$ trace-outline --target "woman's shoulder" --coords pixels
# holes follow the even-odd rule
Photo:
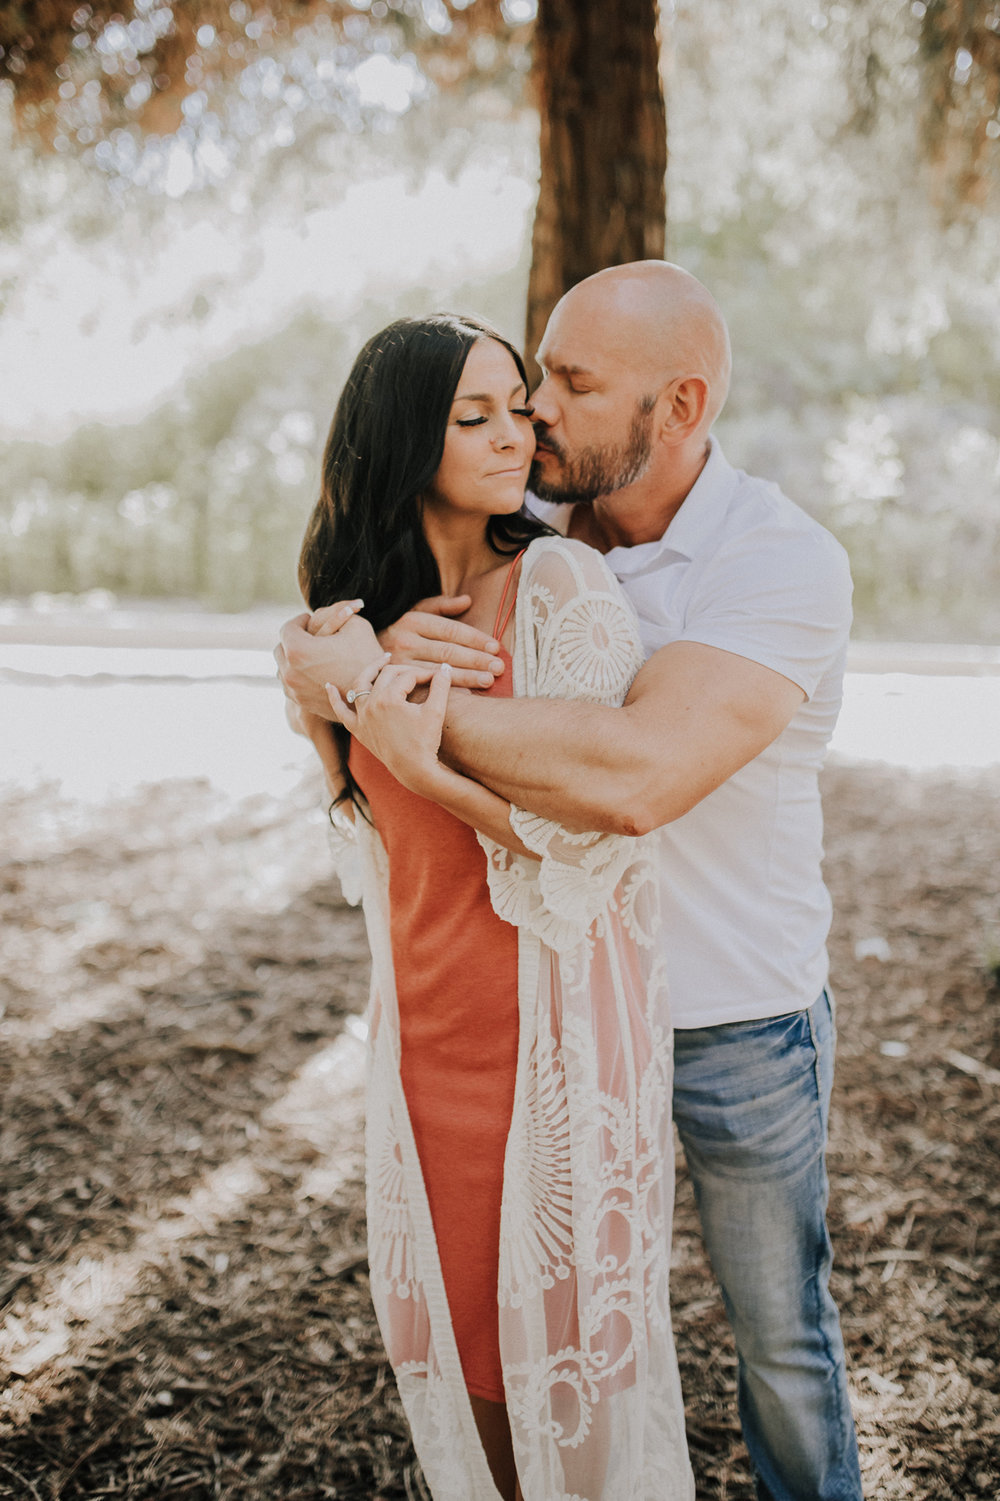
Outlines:
[[[621,594],[621,587],[601,554],[584,542],[559,535],[539,537],[530,543],[524,556],[521,575],[522,583],[554,589],[558,594],[593,592]]]

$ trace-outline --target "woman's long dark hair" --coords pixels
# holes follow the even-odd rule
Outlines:
[[[451,405],[470,349],[480,339],[494,339],[509,351],[527,388],[526,371],[520,353],[489,324],[471,317],[440,314],[397,320],[370,339],[359,353],[339,399],[324,452],[321,493],[306,528],[299,564],[299,585],[310,609],[357,597],[364,599],[364,616],[378,632],[421,600],[441,592],[439,569],[422,530],[421,500],[440,466]],[[486,539],[496,554],[512,556],[534,538],[549,533],[547,526],[524,511],[488,518]],[[350,738],[341,727],[334,726],[347,786],[345,795],[356,801],[356,787],[346,765]]]

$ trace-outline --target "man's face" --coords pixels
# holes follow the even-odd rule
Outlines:
[[[603,316],[571,297],[554,310],[537,356],[544,378],[532,397],[537,447],[528,486],[540,499],[569,503],[589,503],[631,485],[645,473],[651,459],[656,393],[645,389],[622,336]]]

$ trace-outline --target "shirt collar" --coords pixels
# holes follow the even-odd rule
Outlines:
[[[689,560],[695,556],[711,533],[716,529],[727,510],[736,472],[725,458],[716,437],[710,435],[708,458],[700,474],[661,538],[629,547],[617,547],[606,553],[606,560],[614,573],[621,578],[644,572],[667,554]]]

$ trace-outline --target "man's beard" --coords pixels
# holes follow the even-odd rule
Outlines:
[[[627,439],[623,444],[586,448],[569,461],[564,449],[541,428],[538,432],[539,442],[549,449],[563,466],[558,480],[548,481],[542,477],[541,465],[533,461],[527,486],[540,500],[565,504],[589,504],[626,487],[641,477],[648,467],[652,448],[653,412],[656,396],[645,396],[637,403]]]

